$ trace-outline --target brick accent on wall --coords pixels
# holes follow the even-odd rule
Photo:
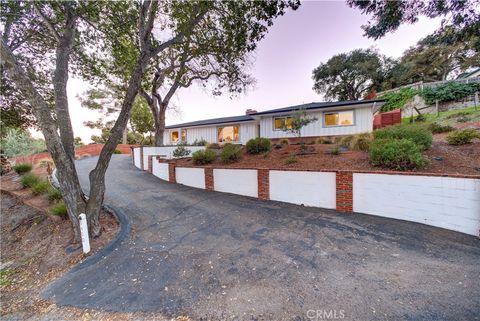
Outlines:
[[[205,187],[207,191],[214,191],[214,181],[213,172],[213,168],[204,168],[205,178]]]
[[[353,173],[351,172],[338,171],[336,174],[336,210],[339,212],[353,212]]]
[[[174,183],[176,183],[176,177],[175,168],[176,164],[174,162],[170,162],[168,163],[169,177],[169,182]]]
[[[257,177],[258,183],[258,198],[261,200],[269,200],[269,194],[270,196],[269,189],[269,170],[267,169],[258,169]]]
[[[143,171],[144,169],[144,159],[143,146],[140,146],[140,167]]]
[[[153,169],[153,157],[156,157],[152,155],[149,155],[148,158],[148,167],[147,171],[148,173],[152,173]]]

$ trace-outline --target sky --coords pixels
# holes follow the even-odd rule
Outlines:
[[[233,97],[227,95],[215,96],[198,85],[178,90],[172,103],[179,112],[167,113],[166,125],[197,120],[244,114],[246,109],[250,108],[258,111],[323,100],[321,96],[312,90],[313,82],[311,78],[312,70],[321,63],[326,61],[333,55],[361,48],[376,48],[380,53],[393,57],[398,57],[407,49],[439,27],[440,21],[425,18],[413,25],[403,25],[396,31],[376,41],[364,37],[361,25],[368,23],[369,17],[361,14],[359,10],[348,7],[344,1],[309,1],[303,2],[298,10],[287,12],[284,16],[277,18],[266,36],[258,45],[250,71],[256,82],[255,86],[239,96]],[[97,112],[82,108],[77,96],[88,88],[88,84],[78,79],[71,79],[68,84],[70,111],[75,136],[80,136],[85,143],[90,142],[90,136],[97,132],[84,126],[83,121],[96,120],[98,116]]]

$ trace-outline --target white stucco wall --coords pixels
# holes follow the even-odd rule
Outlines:
[[[164,180],[169,181],[169,172],[168,163],[162,163],[158,162],[155,158],[152,161],[152,174],[157,177]]]
[[[332,172],[319,172],[297,171],[278,171],[272,170],[269,175],[270,199],[280,201],[301,205],[335,209],[336,207],[336,174]]]
[[[254,197],[258,197],[258,191],[257,170],[239,169],[213,169],[214,183],[214,190],[217,191],[230,193]]]
[[[209,143],[218,143],[217,130],[218,127],[233,125],[239,125],[239,133],[240,139],[239,143],[244,144],[249,140],[256,137],[256,126],[257,126],[255,122],[241,122],[239,123],[222,124],[207,126],[201,126],[182,128],[187,130],[187,144],[193,144],[195,140],[199,141],[205,139]],[[174,144],[170,140],[170,132],[178,130],[180,134],[181,128],[176,129],[170,129],[165,131],[164,136],[164,142],[167,144]]]
[[[176,178],[176,182],[185,185],[198,188],[205,189],[205,172],[203,168],[189,168],[175,167]]]
[[[148,170],[148,156],[151,155],[160,156],[160,155],[167,159],[172,159],[173,157],[173,151],[178,147],[174,146],[167,146],[163,147],[145,147],[143,148],[144,158],[143,160],[144,164],[144,170]],[[187,149],[191,151],[191,152],[190,156],[194,151],[205,149],[205,147],[203,146],[185,146]]]
[[[133,149],[134,161],[134,166],[138,167],[136,168],[141,168],[141,157],[140,148],[138,147]]]
[[[480,180],[459,178],[397,175],[371,174],[353,174],[353,210],[357,212],[422,223],[474,235],[479,235],[480,225]]]
[[[301,137],[318,136],[325,136],[346,135],[370,132],[373,130],[373,122],[372,105],[371,103],[364,107],[359,107],[351,108],[346,107],[320,110],[321,111],[308,112],[308,116],[315,117],[319,119],[302,128],[301,133]],[[323,114],[326,112],[341,111],[344,110],[354,110],[354,125],[350,126],[340,126],[324,127],[323,122]],[[283,114],[285,115],[263,116],[260,120],[260,137],[274,138],[293,137],[295,136],[280,130],[274,130],[274,118],[278,116],[287,116],[291,114]]]

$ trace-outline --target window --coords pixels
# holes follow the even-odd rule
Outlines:
[[[274,130],[282,130],[286,128],[289,129],[292,129],[293,117],[275,117],[274,120]]]
[[[185,143],[187,142],[187,131],[186,129],[182,129],[181,132],[181,141]]]
[[[178,131],[171,131],[170,134],[170,141],[173,142],[178,142],[179,136],[179,135]]]
[[[338,112],[334,112],[324,113],[324,125],[328,127],[329,126],[344,126],[353,125],[354,123],[354,111],[342,111]]]
[[[239,126],[226,126],[224,127],[219,127],[218,130],[218,142],[235,142],[239,141]]]

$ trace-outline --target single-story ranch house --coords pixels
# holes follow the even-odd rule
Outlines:
[[[248,108],[245,115],[219,118],[189,122],[175,125],[167,126],[164,135],[164,144],[176,144],[180,142],[190,144],[203,139],[210,143],[224,143],[228,142],[244,144],[252,138],[261,137],[269,138],[273,140],[294,137],[294,135],[283,130],[290,122],[295,111],[304,110],[309,116],[316,117],[317,121],[310,123],[301,130],[301,137],[313,137],[347,135],[373,131],[373,110],[384,104],[384,100],[360,100],[358,101],[323,102],[317,102],[257,112]]]

